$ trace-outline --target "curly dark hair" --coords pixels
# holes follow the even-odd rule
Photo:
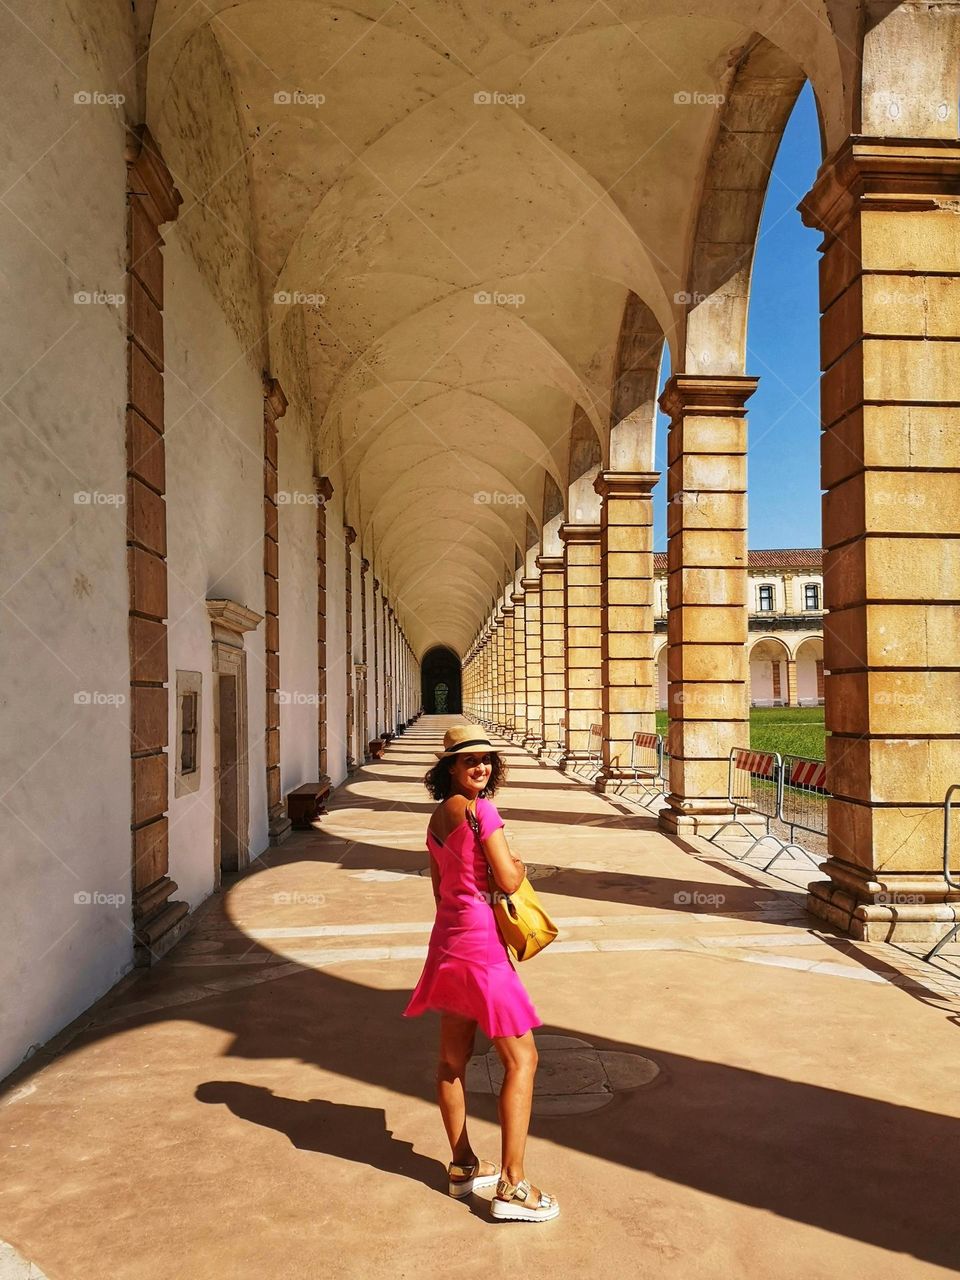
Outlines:
[[[423,780],[425,787],[435,800],[444,800],[452,794],[453,788],[450,772],[451,756],[440,760],[426,773]],[[489,780],[479,795],[486,798],[492,797],[505,780],[507,775],[506,766],[501,755],[495,752],[483,752],[491,755],[491,772]]]

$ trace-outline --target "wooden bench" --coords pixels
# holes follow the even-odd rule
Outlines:
[[[331,790],[331,782],[328,776],[319,781],[303,784],[287,794],[287,812],[294,829],[309,829],[313,821],[325,813],[326,800]]]

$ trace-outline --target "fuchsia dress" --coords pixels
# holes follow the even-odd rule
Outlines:
[[[428,829],[427,847],[439,868],[440,898],[423,971],[402,1016],[417,1016],[429,1009],[450,1012],[476,1020],[488,1038],[522,1035],[532,1027],[543,1025],[511,962],[510,955],[498,932],[488,895],[487,862],[481,843],[465,818],[448,836],[444,844]],[[481,835],[484,839],[504,824],[494,803],[481,796],[475,804]]]

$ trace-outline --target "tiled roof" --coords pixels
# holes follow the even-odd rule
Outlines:
[[[752,550],[748,552],[748,569],[821,569],[823,552],[821,548],[793,548],[783,549]],[[667,552],[654,552],[654,573],[667,573]]]

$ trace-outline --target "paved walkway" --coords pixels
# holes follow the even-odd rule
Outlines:
[[[540,1068],[526,1164],[529,1178],[560,1197],[561,1218],[539,1226],[489,1221],[486,1191],[463,1203],[445,1195],[446,1142],[432,1090],[438,1017],[400,1017],[421,968],[434,910],[423,837],[432,805],[420,781],[451,717],[425,717],[340,790],[317,832],[297,834],[200,911],[193,932],[155,969],[131,978],[16,1080],[1,1107],[0,1274],[68,1280],[415,1278],[543,1273],[556,1277],[787,1278],[936,1277],[959,1265],[960,1079],[958,985],[890,947],[856,945],[809,925],[800,891],[739,866],[707,843],[670,841],[633,805],[609,799],[505,743],[511,776],[497,799],[511,842],[535,871],[537,887],[561,926],[561,939],[520,971],[540,1015]],[[496,1057],[480,1032],[469,1078],[473,1144],[485,1158],[499,1158]]]

